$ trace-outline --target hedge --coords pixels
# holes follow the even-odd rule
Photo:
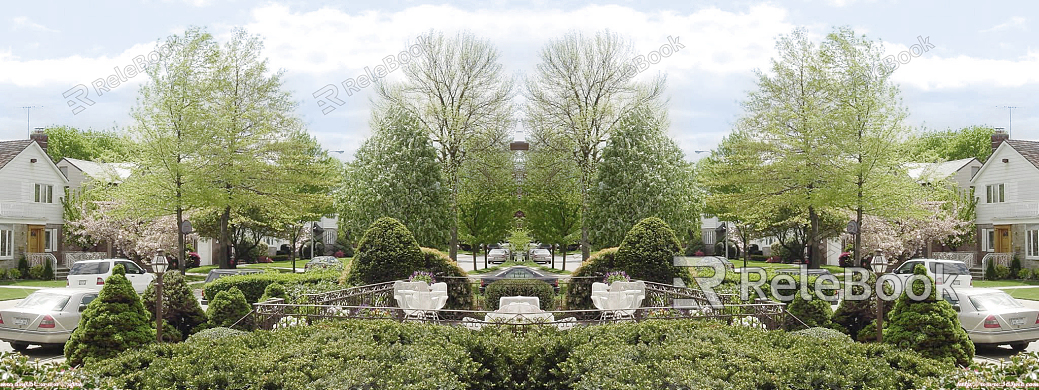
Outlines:
[[[336,282],[340,276],[337,271],[319,271],[294,274],[290,273],[268,272],[253,274],[235,275],[223,277],[206,284],[204,288],[205,298],[211,301],[220,291],[227,291],[234,287],[238,288],[244,295],[249,304],[259,302],[269,284],[278,283],[287,288],[291,285],[314,285],[322,283]]]
[[[436,249],[430,248],[421,248],[422,258],[421,266],[419,270],[428,271],[434,274],[438,278],[436,282],[446,282],[448,286],[448,292],[449,298],[445,308],[459,310],[472,310],[474,303],[472,287],[469,283],[466,272],[462,269],[444,253]]]
[[[602,282],[601,278],[608,272],[618,270],[616,259],[618,248],[606,248],[594,253],[575,271],[571,275],[571,279],[568,285],[566,295],[566,309],[573,310],[592,309],[593,307],[591,300],[591,285],[596,282]]]
[[[476,331],[455,327],[385,321],[337,321],[215,339],[194,338],[188,343],[153,345],[124,353],[117,358],[87,364],[87,372],[110,380],[116,387],[130,389],[206,388],[344,389],[348,388],[423,389],[907,389],[920,388],[944,375],[957,375],[953,366],[884,344],[859,344],[836,338],[822,338],[724,325],[716,322],[663,320],[584,327],[561,332],[548,326],[533,326],[516,333],[507,327],[489,327]]]
[[[516,296],[531,296],[539,298],[539,305],[542,310],[552,310],[553,299],[555,294],[552,286],[543,281],[531,279],[506,279],[490,283],[485,289],[484,293],[486,310],[498,310],[501,297]]]

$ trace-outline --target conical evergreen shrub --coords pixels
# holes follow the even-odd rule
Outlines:
[[[935,359],[953,362],[961,366],[969,366],[975,353],[975,347],[961,326],[957,313],[949,302],[942,299],[936,299],[936,291],[933,280],[926,276],[926,269],[920,264],[914,270],[914,275],[923,275],[930,286],[930,294],[918,301],[909,297],[909,289],[917,296],[922,296],[927,287],[924,281],[915,280],[899,297],[887,319],[883,333],[883,341],[901,348],[915,351]]]
[[[168,272],[163,275],[163,317],[169,324],[177,329],[178,333],[186,337],[200,330],[200,326],[206,322],[206,316],[194,294],[187,284],[183,275],[178,272]],[[154,324],[154,309],[156,305],[155,282],[152,282],[147,288],[143,296],[143,304],[148,310]],[[164,340],[167,339],[167,329],[164,325]]]
[[[97,298],[93,300],[83,312],[79,325],[73,333],[65,346],[64,352],[69,366],[78,366],[89,360],[111,358],[124,351],[132,350],[155,340],[155,332],[152,326],[152,316],[148,314],[140,298],[127,278],[123,266],[117,265],[113,270],[113,275],[107,279]]]

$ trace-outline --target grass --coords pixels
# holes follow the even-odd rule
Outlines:
[[[1033,280],[985,280],[973,279],[973,287],[995,288],[1000,287],[1033,286],[1039,286],[1039,281]]]
[[[270,268],[285,268],[292,269],[292,261],[285,260],[287,261],[277,261],[270,263],[240,264],[239,268],[263,269]],[[200,273],[207,274],[210,270],[220,268],[215,265],[208,265],[204,266],[187,269],[186,272],[193,273]],[[296,269],[304,269],[305,264],[310,260],[296,259]],[[344,264],[349,262],[352,258],[340,258],[340,260],[344,262]]]
[[[26,289],[4,288],[0,288],[0,301],[4,301],[16,299],[21,299],[26,297],[33,292],[37,290],[33,289]]]
[[[1013,289],[1003,290],[1015,298],[1020,299],[1024,299],[1028,300],[1039,301],[1039,287],[1035,288],[1031,288]]]
[[[66,280],[4,280],[0,281],[0,285],[7,286],[41,287],[49,288],[66,287]]]

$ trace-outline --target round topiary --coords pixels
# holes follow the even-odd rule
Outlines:
[[[681,248],[678,240],[673,230],[661,218],[651,217],[642,220],[629,230],[617,252],[616,259],[616,264],[619,270],[625,271],[632,279],[669,284],[674,283],[675,278],[681,278],[686,285],[690,285],[692,281],[686,269],[674,265],[674,257],[680,253]]]
[[[229,327],[241,330],[252,330],[252,320],[249,316],[251,309],[243,293],[234,286],[230,290],[219,292],[209,304],[207,311],[207,316],[209,320],[209,327]]]
[[[163,318],[174,327],[181,335],[186,336],[198,331],[200,326],[206,322],[206,316],[194,294],[187,284],[183,275],[178,272],[170,272],[163,275]],[[143,302],[145,307],[150,308],[149,313],[154,323],[154,309],[156,305],[155,282],[152,282],[147,288],[143,295]],[[165,333],[167,328],[163,327]]]
[[[387,217],[383,217],[373,223],[360,239],[356,255],[352,262],[347,280],[352,285],[364,285],[405,279],[422,264],[422,253],[413,235],[402,223],[395,219]]]
[[[286,299],[287,297],[285,288],[281,283],[276,282],[270,284],[265,288],[264,293],[259,300],[259,302],[264,302],[273,298],[277,298]]]
[[[427,271],[435,275],[438,281],[447,283],[448,289],[449,298],[445,308],[449,309],[464,310],[472,310],[474,302],[472,288],[467,278],[467,273],[462,269],[444,253],[436,249],[428,248],[421,248],[422,258],[422,264],[418,270]]]
[[[113,275],[107,279],[97,298],[93,300],[83,312],[79,325],[73,332],[64,349],[69,366],[78,366],[89,360],[111,358],[124,351],[132,350],[155,340],[155,332],[151,325],[153,322],[129,280],[124,276],[125,271],[122,265],[117,265],[113,270]]]
[[[498,310],[501,297],[516,296],[533,296],[539,298],[539,305],[542,310],[552,310],[553,298],[555,294],[553,287],[544,281],[531,279],[504,279],[489,284],[485,289],[484,293],[486,310]]]
[[[918,296],[922,296],[927,287],[924,281],[914,280],[897,300],[892,311],[887,317],[883,331],[883,341],[901,348],[916,351],[925,356],[940,360],[953,362],[962,366],[969,366],[975,353],[975,347],[961,326],[958,315],[949,302],[937,298],[933,280],[926,276],[926,270],[923,265],[917,265],[914,271],[914,275],[923,275],[930,284],[930,293],[921,300],[915,300],[909,297],[909,288]]]
[[[797,293],[788,307],[789,313],[798,319],[810,328],[819,327],[829,327],[831,322],[832,310],[829,302],[818,298],[813,295],[806,299],[802,297],[802,294]],[[793,330],[800,327],[800,323],[796,321],[791,321],[787,323],[787,330]]]
[[[618,248],[607,248],[594,253],[576,270],[572,274],[566,292],[566,307],[571,310],[591,309],[593,306],[591,300],[591,284],[602,281],[603,276],[609,272],[619,270],[616,261],[616,257]]]

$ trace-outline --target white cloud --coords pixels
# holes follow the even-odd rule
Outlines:
[[[31,29],[36,31],[49,32],[55,33],[59,31],[34,22],[27,17],[23,16],[19,16],[11,19],[13,23],[12,29],[17,30],[23,28]]]
[[[10,84],[20,87],[33,87],[52,86],[64,84],[70,88],[77,84],[84,84],[88,86],[95,80],[99,78],[105,78],[116,73],[116,67],[125,72],[127,66],[134,66],[134,58],[141,55],[146,56],[155,49],[155,43],[143,43],[137,44],[114,56],[89,57],[78,55],[73,55],[59,58],[41,59],[23,59],[9,52],[0,52],[0,84]],[[127,77],[126,82],[121,82],[120,88],[130,84],[140,83],[146,76],[138,74],[134,77]]]
[[[925,54],[911,59],[908,63],[900,64],[893,74],[892,79],[897,82],[927,91],[945,89],[978,88],[986,89],[990,87],[1019,88],[1031,84],[1039,84],[1039,52],[1029,51],[1018,59],[995,59],[971,57],[966,55],[944,56]],[[901,45],[889,45],[885,54],[896,56],[901,52],[909,50],[911,46]],[[935,41],[936,46],[941,44]]]
[[[978,32],[995,32],[1007,30],[1015,27],[1024,30],[1026,29],[1026,23],[1027,19],[1023,17],[1012,17],[1009,21],[999,24],[988,29],[980,30]]]

